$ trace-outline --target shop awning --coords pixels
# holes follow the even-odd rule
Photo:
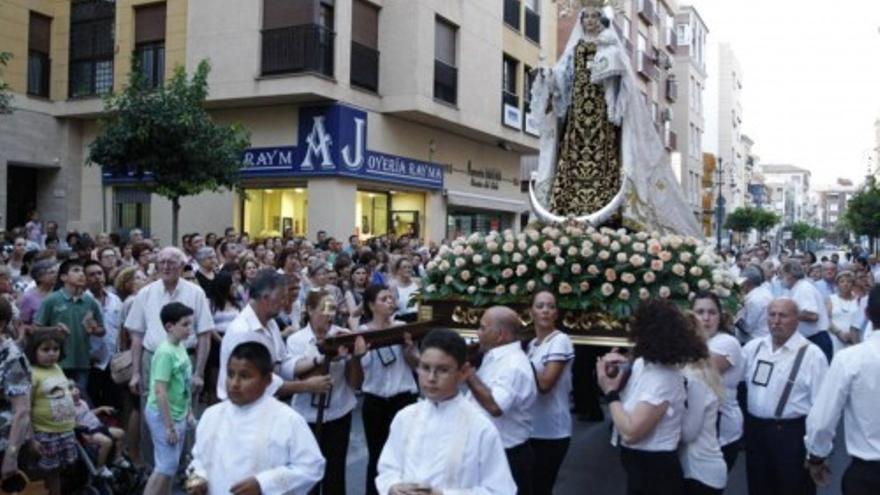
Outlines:
[[[451,190],[447,192],[447,205],[490,210],[498,210],[518,214],[528,210],[528,205],[525,200],[525,198],[521,199],[500,198],[472,193]]]

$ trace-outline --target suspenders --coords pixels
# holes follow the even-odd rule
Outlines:
[[[787,382],[779,401],[774,414],[776,418],[781,418],[784,408],[787,403],[806,352],[809,344],[805,344],[799,349],[797,354]]]

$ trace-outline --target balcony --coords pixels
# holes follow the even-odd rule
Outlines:
[[[674,53],[677,47],[678,43],[678,38],[675,29],[670,27],[666,29],[665,43],[667,48]]]
[[[529,8],[525,8],[525,32],[526,38],[540,45],[540,27],[541,19],[540,15]]]
[[[457,68],[435,59],[434,70],[434,98],[453,105],[457,105]]]
[[[663,134],[664,138],[664,144],[667,150],[672,151],[677,151],[677,134],[669,129],[666,129]]]
[[[356,42],[352,42],[351,47],[351,68],[350,81],[351,85],[374,92],[378,92],[379,84],[379,67],[380,53],[374,49]]]
[[[330,30],[318,25],[301,25],[295,26],[262,30],[262,75],[269,75],[291,73],[316,73],[331,77],[334,73],[334,45],[335,33]]]
[[[653,25],[657,23],[658,19],[657,14],[656,7],[654,3],[655,0],[639,0],[638,5],[638,15],[649,25]]]
[[[521,4],[520,0],[504,0],[504,7],[503,18],[506,25],[519,32],[521,28],[520,4]]]
[[[644,51],[640,50],[636,55],[636,67],[638,74],[647,80],[652,80],[657,78],[658,74],[658,69],[654,64],[654,60]]]
[[[665,95],[666,99],[673,104],[678,98],[678,84],[675,78],[670,77],[666,80]]]

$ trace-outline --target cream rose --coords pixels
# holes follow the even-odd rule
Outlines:
[[[620,299],[626,301],[630,299],[630,293],[628,289],[623,289],[619,292],[618,297]]]
[[[643,288],[639,288],[639,297],[641,300],[645,300],[649,299],[650,295],[650,293],[647,289]]]
[[[604,283],[601,287],[601,292],[605,297],[612,295],[614,292],[614,288],[612,284],[608,283]]]
[[[536,268],[540,271],[545,271],[548,267],[547,262],[543,260],[539,260],[536,264]]]
[[[690,275],[695,276],[693,277],[698,277],[702,276],[703,272],[702,268],[698,266],[692,266],[689,271]]]
[[[483,258],[482,255],[478,254],[474,254],[472,258],[472,262],[477,265],[481,264],[483,262]]]
[[[511,256],[512,261],[515,263],[520,263],[523,261],[523,257],[521,253],[517,252]]]
[[[497,254],[493,254],[491,258],[491,262],[493,265],[497,265],[501,264],[502,260],[501,256]]]
[[[635,283],[636,279],[635,275],[631,274],[633,273],[625,272],[627,273],[623,273],[620,277],[621,281],[627,284],[631,284]]]
[[[528,269],[525,264],[518,264],[516,268],[516,275],[520,277],[521,277],[527,273]]]
[[[458,268],[460,268],[466,265],[466,262],[464,258],[457,258],[455,261],[455,266]]]
[[[542,280],[546,285],[550,285],[553,281],[553,277],[552,274],[548,273],[543,275]]]
[[[599,274],[600,272],[599,268],[595,265],[589,265],[587,269],[587,271],[589,274],[594,276]]]
[[[496,295],[500,296],[504,294],[506,291],[506,287],[502,284],[500,284],[496,286],[494,291]]]
[[[589,291],[590,287],[590,286],[589,282],[585,281],[581,281],[579,286],[582,293]]]
[[[462,270],[459,275],[460,277],[463,281],[467,281],[471,278],[471,274],[470,271],[466,270]]]
[[[610,257],[610,253],[606,250],[601,250],[598,254],[599,259],[604,261],[609,259]]]
[[[685,275],[686,271],[684,265],[677,263],[675,264],[674,264],[672,268],[672,272],[677,276],[682,277]]]
[[[559,294],[563,295],[567,295],[572,293],[573,289],[571,285],[566,282],[561,282],[558,288]]]
[[[578,263],[573,263],[570,269],[572,274],[577,275],[579,275],[582,271],[582,266]]]
[[[652,284],[656,281],[656,277],[654,273],[652,272],[646,272],[643,276],[643,281],[647,284]]]
[[[670,289],[666,286],[661,286],[658,292],[658,295],[662,298],[669,298],[671,294]]]
[[[605,279],[609,282],[613,282],[617,280],[617,274],[615,270],[611,268],[609,268],[604,271]]]
[[[469,286],[467,289],[467,293],[470,294],[474,294],[476,291],[477,290],[475,286]]]
[[[488,283],[488,279],[485,277],[479,277],[477,280],[478,285],[480,286],[484,286]]]
[[[539,249],[537,246],[533,245],[528,248],[527,253],[530,257],[534,257],[538,255],[539,253]]]
[[[529,280],[526,284],[526,289],[528,292],[532,292],[534,291],[536,286],[536,282],[533,280]]]
[[[503,279],[508,279],[512,277],[514,273],[513,269],[509,268],[505,268],[502,272],[501,275]]]

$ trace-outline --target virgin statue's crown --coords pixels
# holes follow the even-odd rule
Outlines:
[[[615,11],[620,10],[620,4],[619,0],[580,0],[582,7],[587,8],[594,8],[603,9],[608,7]]]

